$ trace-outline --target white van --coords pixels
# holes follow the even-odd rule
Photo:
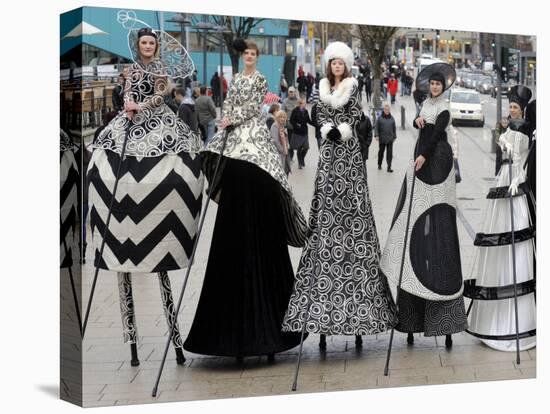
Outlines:
[[[484,126],[484,115],[479,92],[474,90],[462,89],[452,89],[450,94],[449,105],[452,126],[455,126],[459,121],[473,123],[480,127]]]

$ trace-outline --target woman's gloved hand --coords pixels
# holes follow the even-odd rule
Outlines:
[[[341,137],[341,132],[335,127],[333,127],[327,134],[327,139],[328,139],[334,142],[338,141]]]

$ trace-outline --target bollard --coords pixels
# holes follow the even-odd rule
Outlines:
[[[402,104],[401,107],[401,127],[404,131],[406,128],[406,111],[404,106]]]

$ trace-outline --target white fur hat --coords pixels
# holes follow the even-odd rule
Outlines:
[[[338,58],[343,60],[348,70],[351,70],[354,60],[353,52],[346,44],[342,42],[336,41],[337,42],[330,43],[325,50],[323,58],[325,63],[324,67],[326,70],[326,66],[332,58],[333,59]]]

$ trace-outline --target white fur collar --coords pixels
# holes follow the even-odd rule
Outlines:
[[[330,83],[328,79],[326,78],[321,79],[319,86],[319,95],[321,100],[325,103],[330,105],[334,108],[339,108],[344,106],[348,101],[351,96],[352,91],[353,87],[357,85],[357,80],[353,77],[349,77],[343,80],[342,80],[338,87],[335,91],[331,93]]]

